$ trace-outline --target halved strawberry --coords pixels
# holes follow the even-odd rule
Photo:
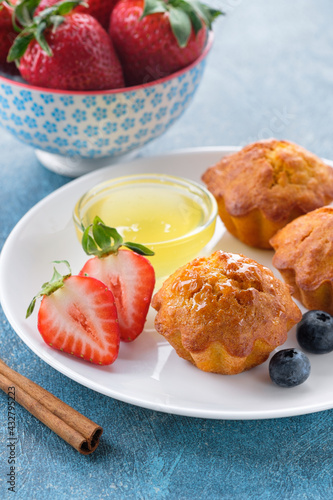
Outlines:
[[[103,365],[112,364],[118,356],[120,339],[117,312],[112,292],[100,281],[96,279],[68,274],[63,276],[55,269],[51,281],[43,285],[42,289],[31,302],[27,312],[27,318],[32,313],[37,298],[43,296],[38,313],[38,329],[44,341],[51,347],[84,359],[93,363]]]
[[[132,341],[143,331],[155,284],[155,274],[152,264],[142,255],[154,255],[151,251],[142,245],[125,242],[116,230],[105,225],[97,216],[92,225],[85,230],[82,241],[82,245],[86,253],[96,255],[86,262],[79,275],[94,277],[100,280],[108,286],[114,295],[118,315],[121,340],[128,342]],[[119,249],[120,245],[130,249]]]

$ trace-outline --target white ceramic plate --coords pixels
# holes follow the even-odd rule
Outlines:
[[[322,355],[309,355],[313,371],[306,383],[291,389],[278,388],[270,381],[268,373],[268,362],[247,372],[234,376],[226,376],[204,373],[177,356],[171,347],[153,328],[155,311],[151,310],[148,317],[145,330],[133,343],[121,344],[119,357],[114,364],[108,367],[95,366],[52,349],[43,342],[36,327],[36,312],[26,321],[25,313],[30,300],[40,288],[41,284],[51,277],[52,260],[66,259],[70,261],[74,273],[79,271],[86,258],[76,238],[72,220],[72,210],[77,199],[90,187],[109,178],[136,173],[157,172],[173,174],[199,181],[202,173],[224,155],[238,148],[203,148],[182,151],[158,157],[139,159],[126,164],[103,168],[73,181],[46,197],[28,212],[15,227],[5,243],[0,260],[0,296],[4,311],[13,328],[27,345],[44,361],[73,380],[98,392],[125,402],[159,411],[196,417],[220,419],[256,419],[292,416],[333,408],[333,353]],[[271,259],[274,252],[256,250],[245,246],[226,232],[222,224],[218,224],[214,248],[237,253],[242,253],[273,269]],[[296,347],[295,330],[291,330],[286,347]]]

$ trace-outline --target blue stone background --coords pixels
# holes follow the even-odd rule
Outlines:
[[[333,463],[332,410],[290,418],[254,421],[219,421],[170,415],[139,408],[98,394],[70,380],[46,364],[30,351],[14,332],[1,311],[0,355],[7,364],[44,387],[103,427],[104,435],[98,450],[88,457],[79,455],[22,408],[16,407],[17,426],[19,441],[16,450],[16,493],[7,492],[6,475],[8,471],[6,442],[7,432],[7,397],[0,393],[0,498],[33,499],[192,499],[276,499],[333,499]],[[209,58],[204,78],[191,106],[167,133],[141,150],[139,156],[156,154],[187,147],[226,145],[244,145],[250,141],[273,136],[294,141],[323,157],[333,159],[332,121],[333,117],[333,32],[332,28],[333,4],[331,0],[224,0],[212,0],[211,4],[224,10],[228,15],[215,23],[215,43]],[[46,170],[37,160],[33,151],[0,129],[0,228],[1,246],[16,223],[37,201],[71,180]]]

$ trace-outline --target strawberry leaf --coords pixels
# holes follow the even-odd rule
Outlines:
[[[39,24],[38,24],[37,28],[35,32],[35,36],[36,40],[40,46],[49,56],[53,55],[52,51],[49,46],[45,38],[44,33],[45,30],[48,24],[44,21]]]
[[[84,230],[81,242],[83,249],[87,255],[97,255],[99,252],[97,245],[95,243],[94,239],[90,236],[90,232],[91,226],[89,226]]]
[[[194,8],[191,1],[187,0],[175,0],[171,0],[171,4],[174,1],[175,1],[175,6],[180,8],[189,15],[195,34],[197,34],[200,29],[201,29],[203,24],[202,21],[202,17],[200,17],[200,13],[197,12],[197,9]]]
[[[191,21],[195,34],[196,34],[199,32],[203,25],[200,18],[196,13],[195,11],[191,10],[188,12],[189,18],[190,16]]]
[[[116,229],[105,225],[97,215],[91,224],[84,230],[81,242],[83,250],[89,255],[94,255],[101,258],[111,254],[116,254],[121,246],[125,246],[128,248],[141,255],[154,255],[154,252],[153,252],[143,245],[129,242],[123,243],[123,239]]]
[[[53,263],[58,264],[65,264],[65,266],[66,266],[68,270],[68,274],[65,275],[66,277],[70,275],[71,275],[72,271],[71,272],[71,267],[68,261],[66,260],[58,260],[60,261],[56,260],[58,261],[53,261]]]
[[[89,255],[94,255],[100,257],[108,255],[112,253],[116,253],[123,242],[123,239],[116,229],[105,225],[101,219],[97,215],[91,224],[84,230],[81,243],[84,251]]]
[[[146,16],[151,14],[158,13],[162,13],[167,11],[168,9],[166,3],[162,0],[145,0],[144,3],[144,7],[143,12],[140,18],[141,19]]]
[[[87,3],[81,0],[65,0],[56,4],[58,6],[57,13],[61,16],[67,15],[69,13],[73,10],[76,6],[81,5],[88,8],[89,7]]]
[[[25,30],[23,30],[15,39],[10,49],[8,54],[7,61],[10,62],[18,60],[22,57],[26,50],[30,42],[34,39],[34,35],[31,33]]]
[[[191,34],[192,26],[191,19],[187,12],[186,12],[180,8],[176,7],[169,6],[169,12],[171,29],[177,40],[179,46],[182,48],[186,47],[188,41]]]
[[[104,252],[110,253],[116,252],[121,245],[123,241],[123,239],[116,229],[106,226],[97,216],[94,221],[92,226],[93,236],[96,243],[101,249]]]
[[[49,27],[54,31],[63,23],[67,14],[74,8],[79,5],[88,6],[83,0],[64,0],[42,10],[38,15],[34,17],[34,13],[41,0],[23,0],[15,6],[13,17],[13,25],[16,31],[22,31],[15,39],[7,59],[8,62],[14,61],[18,63],[20,59],[24,54],[27,49],[30,42],[35,39],[41,47],[49,56],[53,55],[45,36],[45,32]],[[20,30],[16,23],[16,19],[24,29]]]
[[[124,242],[123,245],[136,253],[137,253],[140,255],[149,256],[153,256],[155,253],[151,250],[145,246],[141,244],[128,242]]]
[[[209,7],[208,5],[204,4],[197,0],[189,0],[190,5],[191,5],[193,10],[201,17],[209,29],[212,29],[212,24],[215,19],[219,16],[222,15],[226,15],[220,10],[214,9]]]
[[[195,34],[198,34],[204,23],[210,30],[212,27],[212,22],[220,15],[224,14],[222,11],[211,8],[197,0],[145,0],[143,12],[140,19],[148,15],[152,14],[168,12],[169,16],[170,26],[179,46],[182,48],[186,47],[193,28]]]
[[[41,10],[35,18],[42,19],[50,18],[53,14],[54,15],[64,16],[70,13],[73,9],[79,5],[86,7],[88,7],[88,4],[82,0],[63,0]],[[41,2],[38,0],[38,4]],[[25,1],[30,1],[28,0],[22,0]]]
[[[40,291],[34,296],[28,307],[26,314],[27,319],[32,313],[34,309],[37,299],[45,295],[50,295],[58,289],[62,287],[64,284],[65,279],[71,276],[71,269],[69,263],[65,259],[61,261],[53,261],[58,264],[64,263],[68,269],[68,273],[64,275],[60,274],[54,266],[53,271],[53,275],[50,281],[43,284]]]
[[[56,15],[52,15],[50,18],[50,21],[53,26],[52,29],[53,32],[57,31],[56,30],[64,21],[65,20],[63,16]]]
[[[15,8],[15,16],[19,22],[23,27],[29,26],[33,21],[33,16],[36,9],[40,2],[40,0],[23,0],[17,4]]]

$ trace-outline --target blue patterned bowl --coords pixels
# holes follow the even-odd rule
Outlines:
[[[164,133],[187,108],[200,82],[204,69],[207,55],[212,45],[212,33],[203,53],[192,65],[169,76],[144,85],[126,88],[118,90],[81,92],[52,90],[30,86],[19,79],[0,75],[0,124],[20,140],[34,147],[39,160],[48,168],[64,175],[77,176],[124,156],[137,149]]]

